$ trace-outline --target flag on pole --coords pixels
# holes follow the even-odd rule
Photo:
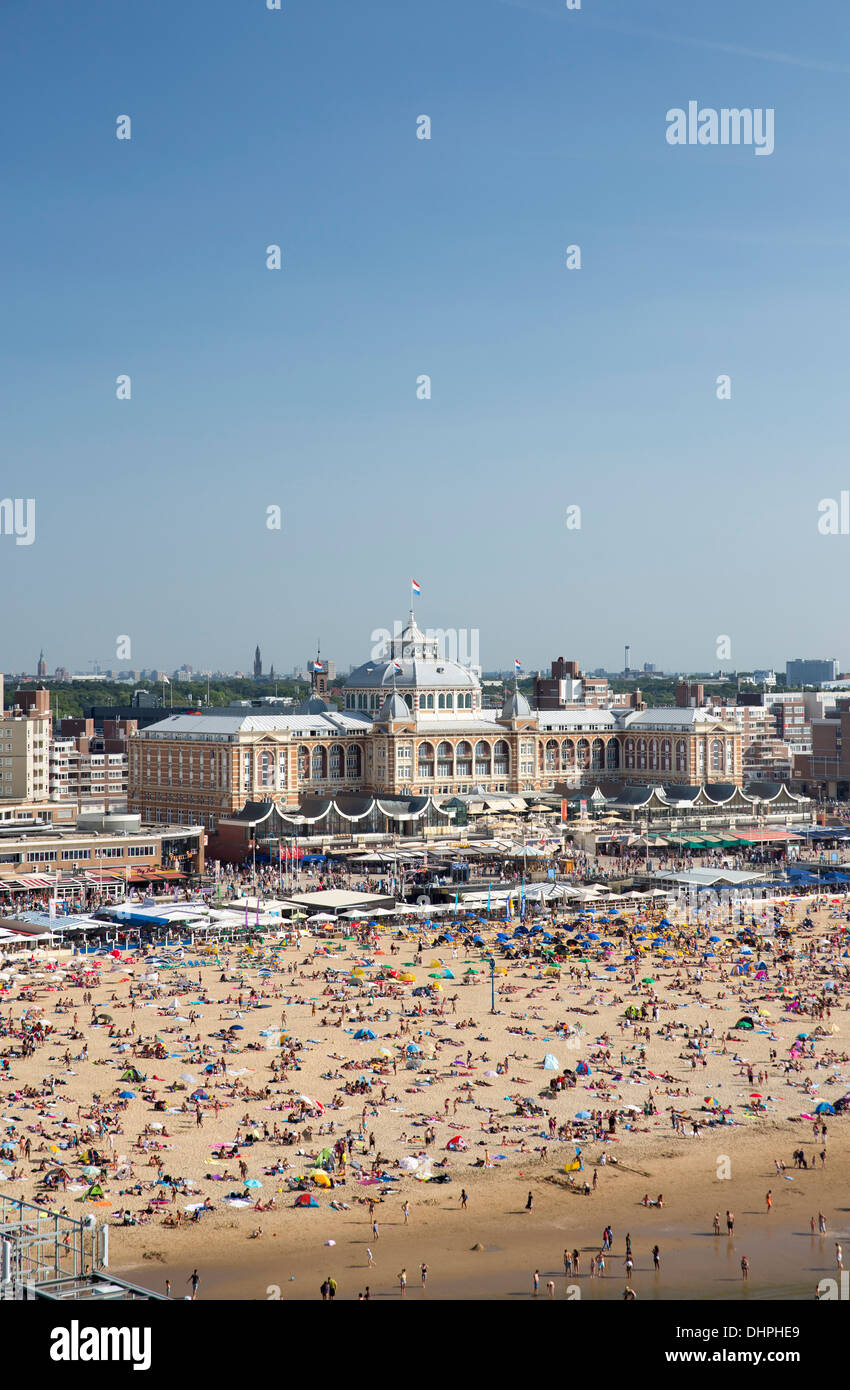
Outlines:
[[[411,589],[414,596],[418,596],[421,595],[421,586],[415,579],[411,578]]]
[[[402,668],[401,663],[394,659],[393,668],[394,674],[402,674]]]
[[[314,672],[321,673],[325,670],[321,662],[322,661],[314,660],[312,663],[312,669]]]
[[[517,659],[515,659],[514,664],[514,668],[516,673],[522,672],[522,667],[521,662]]]

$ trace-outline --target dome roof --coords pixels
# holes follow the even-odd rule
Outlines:
[[[507,695],[503,704],[500,716],[501,720],[532,717],[532,711],[528,700],[519,690],[515,690]]]
[[[326,713],[330,707],[320,696],[312,695],[307,697],[298,704],[294,712],[299,715],[312,714],[319,714]]]
[[[409,721],[412,717],[412,713],[404,698],[394,690],[388,693],[376,717],[376,722],[385,722],[402,720]]]
[[[346,683],[346,688],[363,690],[389,688],[395,685],[405,689],[425,688],[429,689],[450,688],[479,689],[478,669],[439,655],[439,640],[424,633],[419,629],[411,610],[408,623],[399,636],[389,639],[387,654],[363,664],[350,673]]]
[[[458,662],[447,659],[411,659],[401,658],[368,662],[353,670],[346,682],[346,689],[370,689],[391,688],[394,684],[404,689],[423,688],[478,688],[478,680],[474,671]],[[395,670],[396,664],[401,667],[400,671]]]

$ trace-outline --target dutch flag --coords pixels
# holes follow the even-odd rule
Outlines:
[[[402,667],[400,663],[396,660],[394,660],[393,665],[393,670],[395,674],[402,674]]]
[[[517,659],[515,659],[514,664],[515,672],[518,673],[522,671],[522,667],[521,662]]]
[[[322,663],[319,661],[313,661],[312,666],[313,671],[321,673],[324,669]]]
[[[411,579],[411,587],[413,595],[416,596],[421,595],[421,586],[415,579]]]

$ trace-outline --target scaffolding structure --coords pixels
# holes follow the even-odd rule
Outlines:
[[[0,1298],[68,1300],[89,1299],[161,1299],[165,1296],[107,1273],[109,1261],[109,1228],[105,1224],[98,1226],[95,1216],[74,1217],[66,1213],[51,1211],[32,1203],[3,1196],[0,1200]]]

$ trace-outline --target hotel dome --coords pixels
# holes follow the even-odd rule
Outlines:
[[[378,712],[387,694],[396,689],[411,711],[476,711],[481,709],[481,688],[476,670],[454,660],[439,656],[439,639],[426,636],[417,625],[411,610],[408,624],[399,637],[389,640],[389,654],[362,664],[351,673],[344,688],[346,710]]]

